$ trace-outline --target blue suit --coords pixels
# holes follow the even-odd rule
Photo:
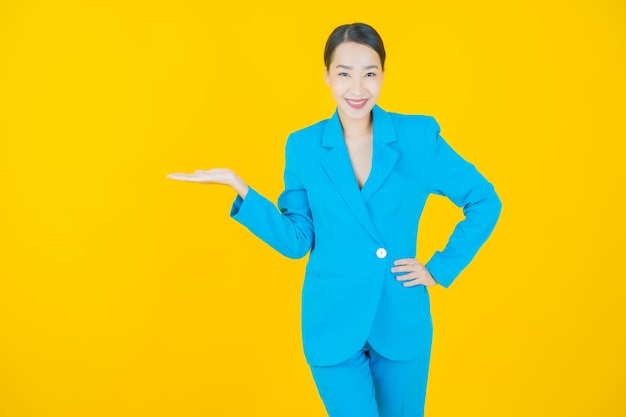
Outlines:
[[[337,110],[332,117],[290,134],[286,142],[285,188],[278,199],[278,207],[250,187],[245,199],[237,196],[231,210],[231,216],[272,247],[287,257],[300,258],[310,252],[302,289],[302,339],[306,361],[313,366],[333,365],[347,360],[367,343],[384,357],[394,360],[409,360],[430,353],[432,334],[429,293],[426,286],[404,287],[391,271],[395,259],[415,257],[418,223],[429,194],[445,195],[464,212],[465,217],[455,228],[444,249],[435,253],[425,265],[437,282],[447,288],[470,262],[491,233],[499,217],[502,205],[491,183],[470,163],[457,154],[440,135],[440,128],[434,117],[423,115],[407,115],[387,112],[375,104],[373,111],[373,156],[371,173],[360,190],[347,151]]]

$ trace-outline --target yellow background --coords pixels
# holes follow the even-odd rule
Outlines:
[[[418,2],[320,1],[300,6],[293,2],[136,1],[130,2],[4,1],[0,1],[0,416],[325,416],[300,345],[300,293],[305,261],[283,258],[228,216],[235,193],[228,188],[167,180],[166,173],[229,166],[274,202],[281,190],[285,139],[290,132],[331,116],[335,106],[323,81],[323,47],[329,33],[339,24],[362,21],[372,24],[382,36],[389,54],[380,106],[389,111],[434,115],[445,139],[494,183],[504,205],[500,223],[473,263],[449,288],[430,289],[435,333],[426,416],[626,416],[626,368],[624,328],[625,171],[626,9],[622,1],[456,1]],[[418,258],[425,261],[443,245],[462,213],[445,198],[433,196],[427,204],[420,230]]]

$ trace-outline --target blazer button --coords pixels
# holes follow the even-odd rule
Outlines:
[[[377,257],[381,259],[385,258],[387,254],[386,250],[383,248],[379,248],[376,252]]]

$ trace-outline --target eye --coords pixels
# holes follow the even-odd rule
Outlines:
[[[348,74],[346,72],[342,72],[337,75],[341,76],[348,76]]]
[[[366,77],[372,77],[376,76],[376,73],[371,72],[367,74],[366,73]]]

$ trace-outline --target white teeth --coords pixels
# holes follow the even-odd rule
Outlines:
[[[364,103],[367,100],[365,99],[358,101],[351,100],[347,99],[347,101],[356,105]]]

